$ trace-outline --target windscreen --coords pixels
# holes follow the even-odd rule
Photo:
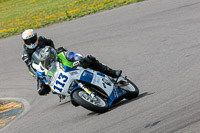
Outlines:
[[[35,51],[32,55],[31,61],[35,63],[35,64],[39,64],[39,63],[41,59],[39,55],[41,49],[39,49]]]
[[[55,80],[54,77],[56,76],[54,76],[57,71],[57,66],[56,65],[57,63],[56,62],[52,64],[52,65],[48,70],[46,77],[49,84],[51,84],[51,82]]]

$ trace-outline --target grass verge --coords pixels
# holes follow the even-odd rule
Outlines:
[[[26,29],[34,28],[34,29],[46,26],[47,25],[57,23],[63,21],[68,21],[84,16],[84,15],[93,14],[100,11],[105,10],[111,9],[125,5],[135,2],[145,1],[143,0],[0,0],[0,38],[3,38],[20,33]]]

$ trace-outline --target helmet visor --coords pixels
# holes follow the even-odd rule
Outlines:
[[[29,46],[30,45],[31,45],[35,43],[36,43],[37,39],[37,35],[34,36],[28,39],[24,39],[24,43]]]

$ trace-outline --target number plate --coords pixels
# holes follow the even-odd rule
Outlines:
[[[62,73],[58,73],[60,74],[56,74],[58,75],[56,79],[51,87],[54,91],[62,93],[61,92],[63,91],[63,87],[64,87],[66,82],[68,79],[68,77]]]

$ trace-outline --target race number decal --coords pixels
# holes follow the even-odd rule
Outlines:
[[[60,91],[58,92],[62,92],[63,89],[62,88],[64,87],[66,80],[67,82],[68,77],[64,75],[61,73],[59,74],[61,75],[59,75],[57,80],[56,81],[54,86],[53,87],[54,89]]]

